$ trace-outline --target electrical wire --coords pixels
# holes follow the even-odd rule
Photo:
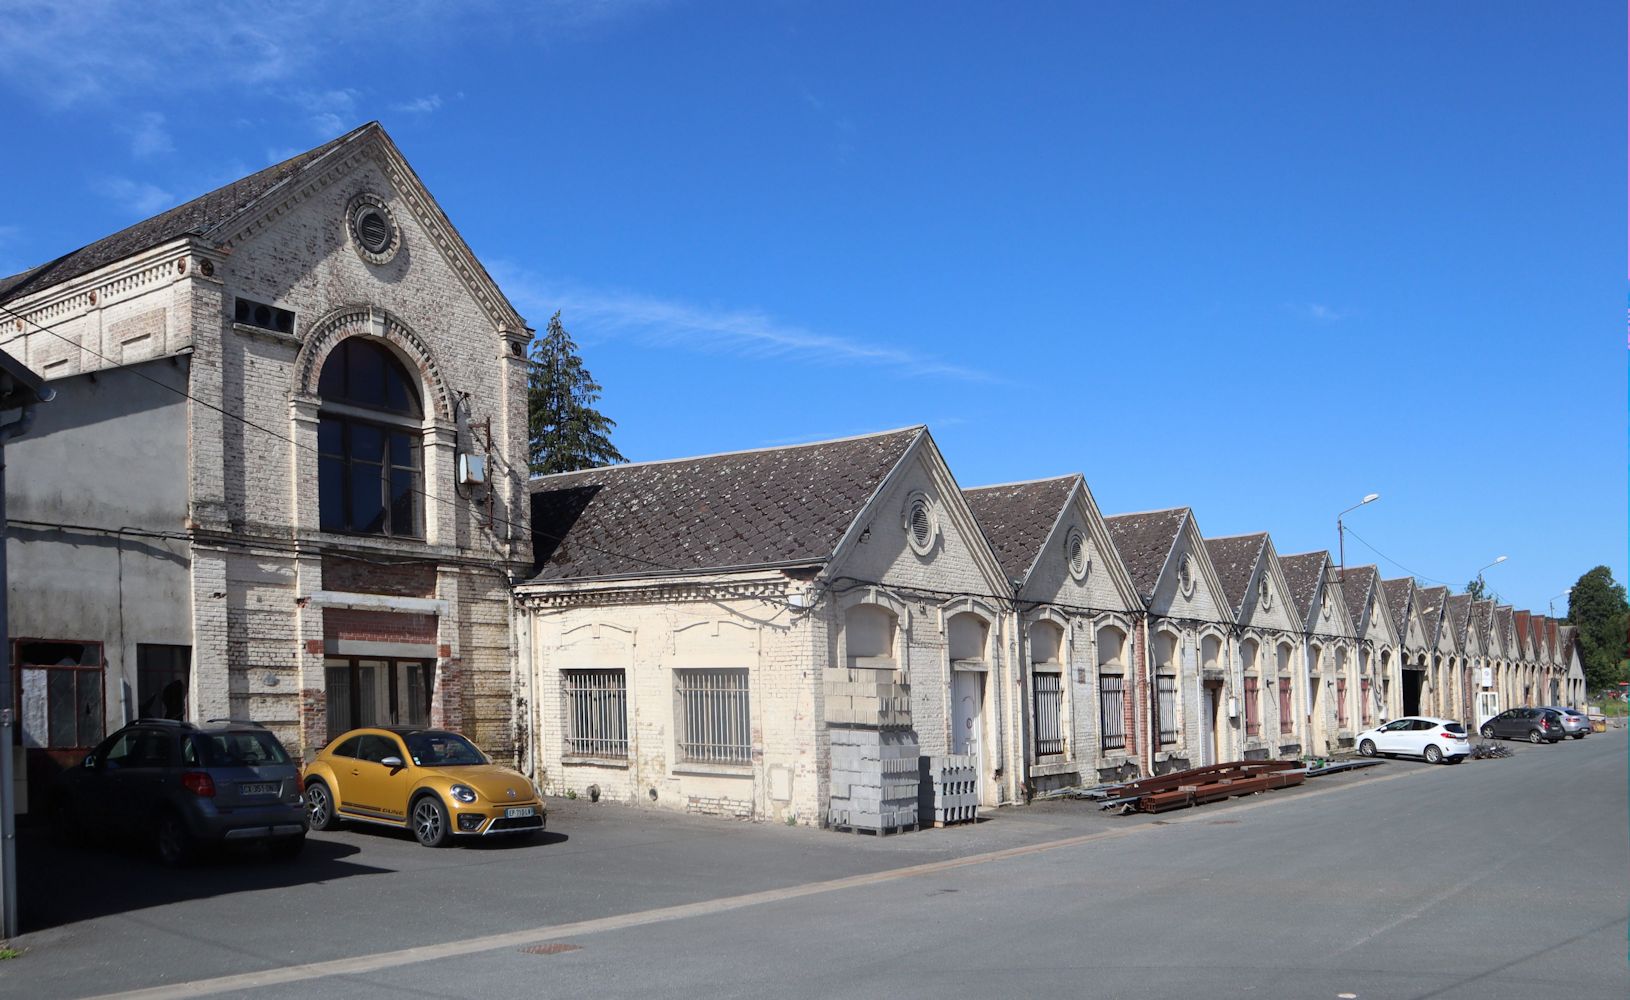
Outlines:
[[[1359,542],[1386,561],[1402,570],[1410,576],[1433,583],[1445,586],[1454,586],[1446,581],[1420,574],[1393,559],[1374,546],[1349,527],[1345,529],[1346,534],[1351,535],[1356,538]]]

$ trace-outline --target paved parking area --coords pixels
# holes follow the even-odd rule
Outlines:
[[[1368,789],[1367,802],[1411,801],[1419,794],[1498,783],[1503,766],[1513,778],[1535,767],[1552,767],[1572,750],[1599,759],[1613,742],[1623,785],[1623,734],[1575,746],[1514,747],[1517,759],[1470,762],[1450,769],[1401,760],[1316,779],[1299,788],[1157,817],[1111,815],[1088,803],[1062,800],[997,811],[981,824],[883,838],[675,815],[585,800],[551,802],[550,835],[535,843],[494,842],[436,851],[420,848],[404,834],[362,827],[311,837],[306,855],[292,865],[236,855],[176,874],[140,854],[64,848],[29,830],[19,844],[24,867],[25,957],[0,964],[0,993],[33,997],[82,996],[468,942],[461,962],[476,962],[487,938],[548,927],[587,927],[590,935],[631,926],[662,926],[641,935],[672,936],[675,921],[752,920],[754,911],[798,905],[812,912],[830,911],[834,900],[890,895],[884,883],[904,876],[926,882],[985,878],[972,873],[995,865],[1054,864],[1081,851],[1096,851],[1095,868],[1150,841],[1150,835],[1176,826],[1204,830],[1208,843],[1239,843],[1302,814],[1316,816]],[[356,980],[320,979],[287,987],[288,995],[320,982],[356,984]],[[377,968],[415,967],[406,955]]]

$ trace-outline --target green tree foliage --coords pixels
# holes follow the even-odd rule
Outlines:
[[[1627,599],[1625,586],[1615,581],[1608,566],[1597,566],[1580,577],[1569,596],[1568,622],[1578,627],[1581,658],[1589,689],[1596,690],[1613,685],[1625,679],[1624,663],[1627,653],[1627,629],[1630,625],[1630,604]]]
[[[534,340],[530,348],[528,382],[529,428],[529,470],[534,475],[554,474],[627,461],[610,440],[609,434],[616,423],[594,408],[602,390],[584,366],[576,345],[564,327],[558,310],[551,318],[543,336]]]
[[[1475,601],[1492,600],[1499,601],[1499,595],[1487,586],[1484,579],[1480,576],[1468,582],[1463,591],[1471,596]]]

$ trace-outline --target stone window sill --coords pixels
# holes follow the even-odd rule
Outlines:
[[[1079,773],[1079,766],[1077,762],[1072,760],[1060,760],[1056,761],[1044,760],[1031,765],[1029,769],[1031,776],[1038,777],[1072,774]]]
[[[562,757],[561,763],[565,766],[583,766],[626,770],[630,766],[627,758],[611,758],[567,755]]]
[[[716,764],[696,762],[683,762],[675,765],[672,770],[675,775],[690,775],[753,778],[753,769],[750,764]]]
[[[237,333],[276,343],[297,347],[301,346],[302,341],[296,336],[278,331],[242,323],[234,322],[231,328]]]

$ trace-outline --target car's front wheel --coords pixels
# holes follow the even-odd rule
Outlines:
[[[1424,751],[1424,757],[1426,761],[1431,764],[1440,764],[1443,760],[1443,754],[1440,748],[1435,745],[1428,745]]]
[[[314,781],[306,787],[308,819],[310,829],[314,831],[326,831],[334,829],[338,822],[333,797],[326,785],[320,781]]]
[[[1495,732],[1492,726],[1484,726],[1481,730],[1481,736],[1485,739],[1495,739]]]
[[[1358,748],[1358,752],[1361,756],[1368,757],[1374,756],[1376,752],[1375,744],[1369,738],[1361,741]]]
[[[1528,735],[1529,741],[1534,744],[1538,744],[1542,742],[1544,738],[1541,732],[1537,730],[1531,730]]]
[[[447,811],[440,801],[433,795],[424,795],[414,803],[411,814],[411,826],[414,836],[422,846],[434,848],[444,846],[450,837]]]
[[[1572,738],[1576,739],[1581,740],[1586,737],[1584,733],[1575,733],[1577,734],[1572,734]]]

